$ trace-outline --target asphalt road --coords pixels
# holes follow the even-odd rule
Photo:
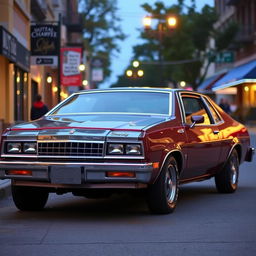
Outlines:
[[[150,215],[142,198],[125,195],[117,196],[102,200],[90,200],[73,196],[69,194],[62,196],[51,195],[45,210],[41,212],[20,212],[14,206],[10,197],[0,201],[0,256],[32,255],[41,256],[62,255],[60,256],[99,255],[123,255],[162,255],[217,256],[252,256],[256,254],[256,156],[253,163],[245,163],[241,166],[240,173],[239,190],[234,194],[217,194],[213,180],[182,186],[176,211],[170,215]],[[253,136],[253,143],[256,147],[256,138]]]

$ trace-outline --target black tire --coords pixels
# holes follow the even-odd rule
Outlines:
[[[47,202],[49,193],[45,190],[40,189],[38,188],[28,187],[16,186],[12,186],[12,194],[13,200],[17,208],[22,211],[35,211],[42,210]]]
[[[178,166],[176,161],[174,157],[170,157],[170,158],[164,166],[158,178],[155,183],[148,188],[147,200],[148,206],[151,212],[157,214],[167,214],[172,213],[175,209],[177,203],[179,188],[179,179]]]
[[[239,159],[238,154],[236,150],[233,150],[229,158],[222,171],[216,174],[215,177],[215,181],[216,187],[218,192],[223,193],[234,193],[237,189],[238,185],[239,169]]]

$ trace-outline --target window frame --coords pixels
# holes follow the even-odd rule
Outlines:
[[[178,95],[178,102],[180,107],[181,119],[183,124],[185,125],[189,125],[186,121],[186,117],[185,110],[182,98],[185,97],[192,98],[200,100],[209,118],[210,122],[210,124],[195,124],[195,126],[211,126],[218,125],[221,123],[223,123],[223,120],[220,114],[207,98],[207,97],[201,94],[197,93],[184,92],[180,92]],[[216,122],[214,119],[212,112],[209,106],[211,106],[214,110],[220,119],[221,120],[220,122]]]

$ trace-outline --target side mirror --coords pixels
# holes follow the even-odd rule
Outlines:
[[[193,128],[195,125],[196,124],[204,123],[204,116],[200,115],[195,115],[191,117],[192,124],[191,124],[190,128]]]

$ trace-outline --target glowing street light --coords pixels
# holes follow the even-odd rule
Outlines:
[[[185,87],[186,86],[186,82],[185,81],[181,81],[180,84],[181,87]]]
[[[152,21],[152,17],[150,16],[145,16],[143,19],[143,24],[146,29],[150,29],[151,27]]]
[[[135,62],[134,60],[132,64],[134,68],[140,67],[138,66],[140,65],[139,61],[135,60]]]
[[[47,83],[50,83],[48,84],[52,83],[53,80],[51,75],[49,74],[48,74],[46,79]]]
[[[52,89],[52,90],[54,93],[58,92],[58,87],[56,86],[55,85]]]
[[[139,76],[137,77],[142,77],[144,75],[144,71],[142,70],[138,70],[137,75]]]
[[[169,27],[171,28],[175,28],[177,25],[177,18],[173,16],[171,16],[167,18],[167,22]]]
[[[88,84],[88,80],[83,80],[82,82],[83,86],[87,86]]]
[[[126,74],[128,77],[132,77],[133,73],[133,71],[132,70],[128,70],[127,69]]]
[[[80,64],[79,67],[80,72],[81,71],[85,71],[86,68],[84,64]]]

